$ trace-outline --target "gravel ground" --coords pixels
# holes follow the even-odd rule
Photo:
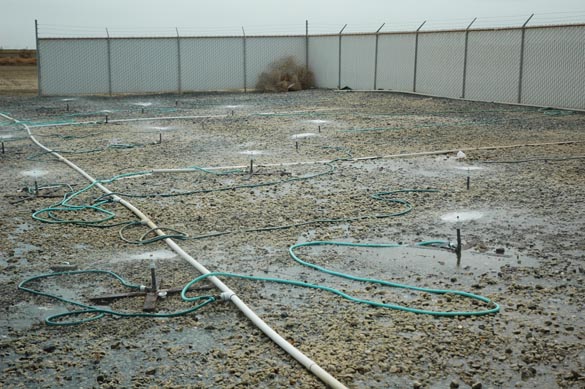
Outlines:
[[[149,172],[104,184],[134,204],[160,226],[189,235],[178,244],[210,270],[291,279],[338,288],[357,297],[427,309],[474,312],[490,306],[453,295],[439,296],[339,279],[298,265],[288,255],[289,246],[306,241],[329,240],[361,243],[403,243],[411,246],[398,248],[307,247],[297,251],[303,259],[334,270],[423,287],[464,290],[490,298],[501,306],[500,313],[484,316],[435,317],[353,303],[323,291],[270,283],[225,278],[225,282],[280,334],[348,387],[485,387],[585,387],[584,255],[585,205],[585,115],[579,113],[385,93],[308,91],[284,94],[206,94],[72,98],[0,97],[0,111],[32,125],[32,131],[39,141],[62,154],[97,179],[105,180],[124,173]],[[216,301],[195,312],[173,318],[129,318],[107,315],[102,319],[72,326],[47,326],[43,320],[50,315],[75,309],[73,305],[18,290],[19,282],[67,264],[77,268],[114,271],[134,284],[149,284],[152,259],[165,287],[182,286],[200,274],[160,241],[148,244],[127,243],[120,237],[121,227],[95,228],[68,223],[43,223],[30,216],[60,201],[67,191],[56,182],[81,191],[89,182],[30,141],[23,129],[0,117],[0,134],[5,150],[1,155],[0,302],[0,387],[320,387],[322,383],[257,330],[232,304]],[[105,275],[84,273],[32,282],[33,287],[84,303],[98,294],[128,291]],[[463,242],[460,266],[453,250],[411,247],[416,241],[455,240],[458,215]],[[404,189],[433,189],[437,192],[406,192],[393,195],[414,205],[413,211],[401,216],[383,217],[406,209],[404,204],[375,200],[372,194]],[[155,169],[242,166],[243,173],[220,175],[197,172],[154,172]],[[112,301],[110,309],[132,313],[142,312],[142,296]],[[157,302],[157,312],[174,312],[191,307],[174,294]],[[103,205],[117,216],[109,224],[138,220],[117,202]],[[85,220],[104,216],[87,211],[52,213],[55,218]],[[148,230],[143,226],[131,226],[121,231],[123,239],[136,243]],[[88,204],[104,194],[94,187],[78,195],[74,204]],[[251,158],[254,174],[248,173]]]

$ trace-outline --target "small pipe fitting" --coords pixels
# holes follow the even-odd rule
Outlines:
[[[224,301],[231,301],[231,298],[236,295],[235,294],[235,293],[231,291],[229,292],[223,292],[220,294],[220,298]]]

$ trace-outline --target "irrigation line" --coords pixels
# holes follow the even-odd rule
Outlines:
[[[355,89],[350,91],[333,89],[334,92],[343,93],[350,93],[354,92],[361,93],[385,93],[402,94],[415,95],[419,96],[453,100],[478,102],[481,103],[486,103],[486,101],[474,99],[454,97],[442,96],[426,93],[411,91],[383,90],[379,90]],[[579,112],[585,112],[585,109],[561,107],[555,106],[545,106],[532,104],[522,103],[518,103],[503,101],[493,101],[492,104],[497,104],[514,106],[551,109],[562,110],[569,110]]]
[[[160,117],[138,118],[122,119],[108,120],[107,123],[116,123],[133,122],[142,121],[165,120],[197,119],[220,118],[225,118],[229,115],[195,115],[193,116],[176,116]],[[31,128],[51,127],[56,126],[84,125],[99,124],[105,124],[105,120],[100,120],[98,121],[74,122],[65,122],[49,123],[41,124],[33,125],[35,124],[28,125],[22,122],[18,121],[16,122]],[[1,112],[0,115],[5,116]]]
[[[572,160],[585,159],[585,155],[579,155],[581,156],[558,157],[534,157],[521,160],[515,160],[493,161],[485,161],[484,164],[514,164],[532,162],[540,161],[551,162],[555,162]]]
[[[289,343],[269,326],[238,297],[233,291],[206,268],[187,253],[176,243],[158,226],[136,207],[111,191],[79,167],[58,153],[41,144],[34,136],[31,131],[31,127],[42,127],[66,125],[91,124],[104,123],[102,122],[65,123],[30,126],[7,115],[0,113],[1,116],[18,124],[24,126],[30,138],[37,146],[66,164],[88,180],[107,195],[111,197],[114,202],[119,202],[137,216],[142,224],[150,228],[149,232],[156,233],[175,252],[194,267],[221,291],[221,299],[232,302],[238,309],[275,343],[326,384],[331,387],[338,388],[345,388],[345,386],[299,350]],[[556,142],[477,147],[410,153],[394,154],[383,156],[374,156],[355,158],[339,159],[354,162],[365,160],[399,158],[432,155],[455,153],[459,151],[469,151],[492,150],[522,147],[528,147],[582,143],[577,141],[569,141],[567,142]],[[157,120],[184,119],[219,117],[224,117],[228,115],[215,115],[213,116],[195,116],[125,119],[113,120],[109,122],[123,122]],[[286,166],[325,163],[332,161],[306,161],[302,162],[271,164],[266,164],[261,166]],[[194,171],[193,169],[159,169],[151,172]],[[246,168],[246,166],[203,168],[207,169]]]
[[[308,370],[329,386],[335,388],[347,388],[343,384],[336,379],[311,359],[305,355],[275,331],[266,323],[253,311],[225,284],[214,275],[208,278],[221,292],[222,299],[226,301],[230,301],[249,319],[263,332],[280,347]],[[82,169],[58,153],[53,151],[42,144],[34,137],[28,125],[1,113],[0,115],[19,124],[23,125],[32,141],[40,148],[53,155],[83,176],[101,190],[107,194],[111,194],[114,201],[118,202],[135,214],[143,223],[149,227],[159,236],[165,235],[163,231],[158,228],[155,223],[137,208],[129,202],[116,195],[104,186]],[[165,243],[174,251],[193,266],[203,275],[212,273],[192,257],[170,238],[164,238]]]
[[[504,145],[477,147],[473,147],[453,149],[437,150],[425,152],[407,153],[393,154],[377,156],[370,156],[340,159],[336,162],[355,162],[379,159],[390,159],[437,155],[452,154],[462,151],[464,152],[477,151],[496,150],[513,148],[546,146],[576,144],[585,143],[585,141],[561,141],[559,142],[533,143],[525,144]],[[287,162],[266,164],[257,164],[257,168],[264,167],[273,167],[296,166],[321,164],[325,164],[331,162],[330,160],[320,160],[316,161]],[[160,173],[180,173],[195,172],[194,168],[180,168],[176,169],[154,169],[149,172],[153,174]],[[227,166],[204,167],[203,169],[210,170],[241,169],[245,169],[250,166],[245,165],[233,165]]]

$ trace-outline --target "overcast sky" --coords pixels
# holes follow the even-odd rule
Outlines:
[[[305,20],[309,20],[309,30],[313,33],[335,33],[348,23],[347,32],[375,31],[382,23],[386,23],[382,31],[403,30],[414,30],[422,21],[427,20],[424,29],[457,28],[465,27],[474,17],[479,17],[475,26],[482,27],[521,24],[530,14],[536,13],[530,24],[549,24],[585,22],[585,0],[354,0],[133,0],[0,0],[0,48],[35,48],[34,20],[38,19],[40,36],[105,36],[105,27],[114,36],[168,35],[175,34],[175,26],[181,35],[232,35],[241,34],[243,25],[248,35],[259,34],[304,33]]]

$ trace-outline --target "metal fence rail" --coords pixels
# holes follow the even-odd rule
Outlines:
[[[318,88],[347,88],[364,90],[381,89],[466,99],[585,109],[585,25],[527,26],[528,20],[521,28],[473,29],[471,23],[467,29],[447,31],[426,31],[419,29],[412,32],[378,32],[363,34],[343,34],[315,35],[306,34],[291,36],[245,36],[213,37],[185,37],[181,36],[158,38],[149,37],[133,38],[108,37],[102,38],[39,38],[37,33],[37,47],[39,62],[39,95],[100,94],[202,91],[213,90],[247,90],[255,88],[259,76],[271,63],[284,57],[293,57],[299,65],[308,65],[314,76]]]

